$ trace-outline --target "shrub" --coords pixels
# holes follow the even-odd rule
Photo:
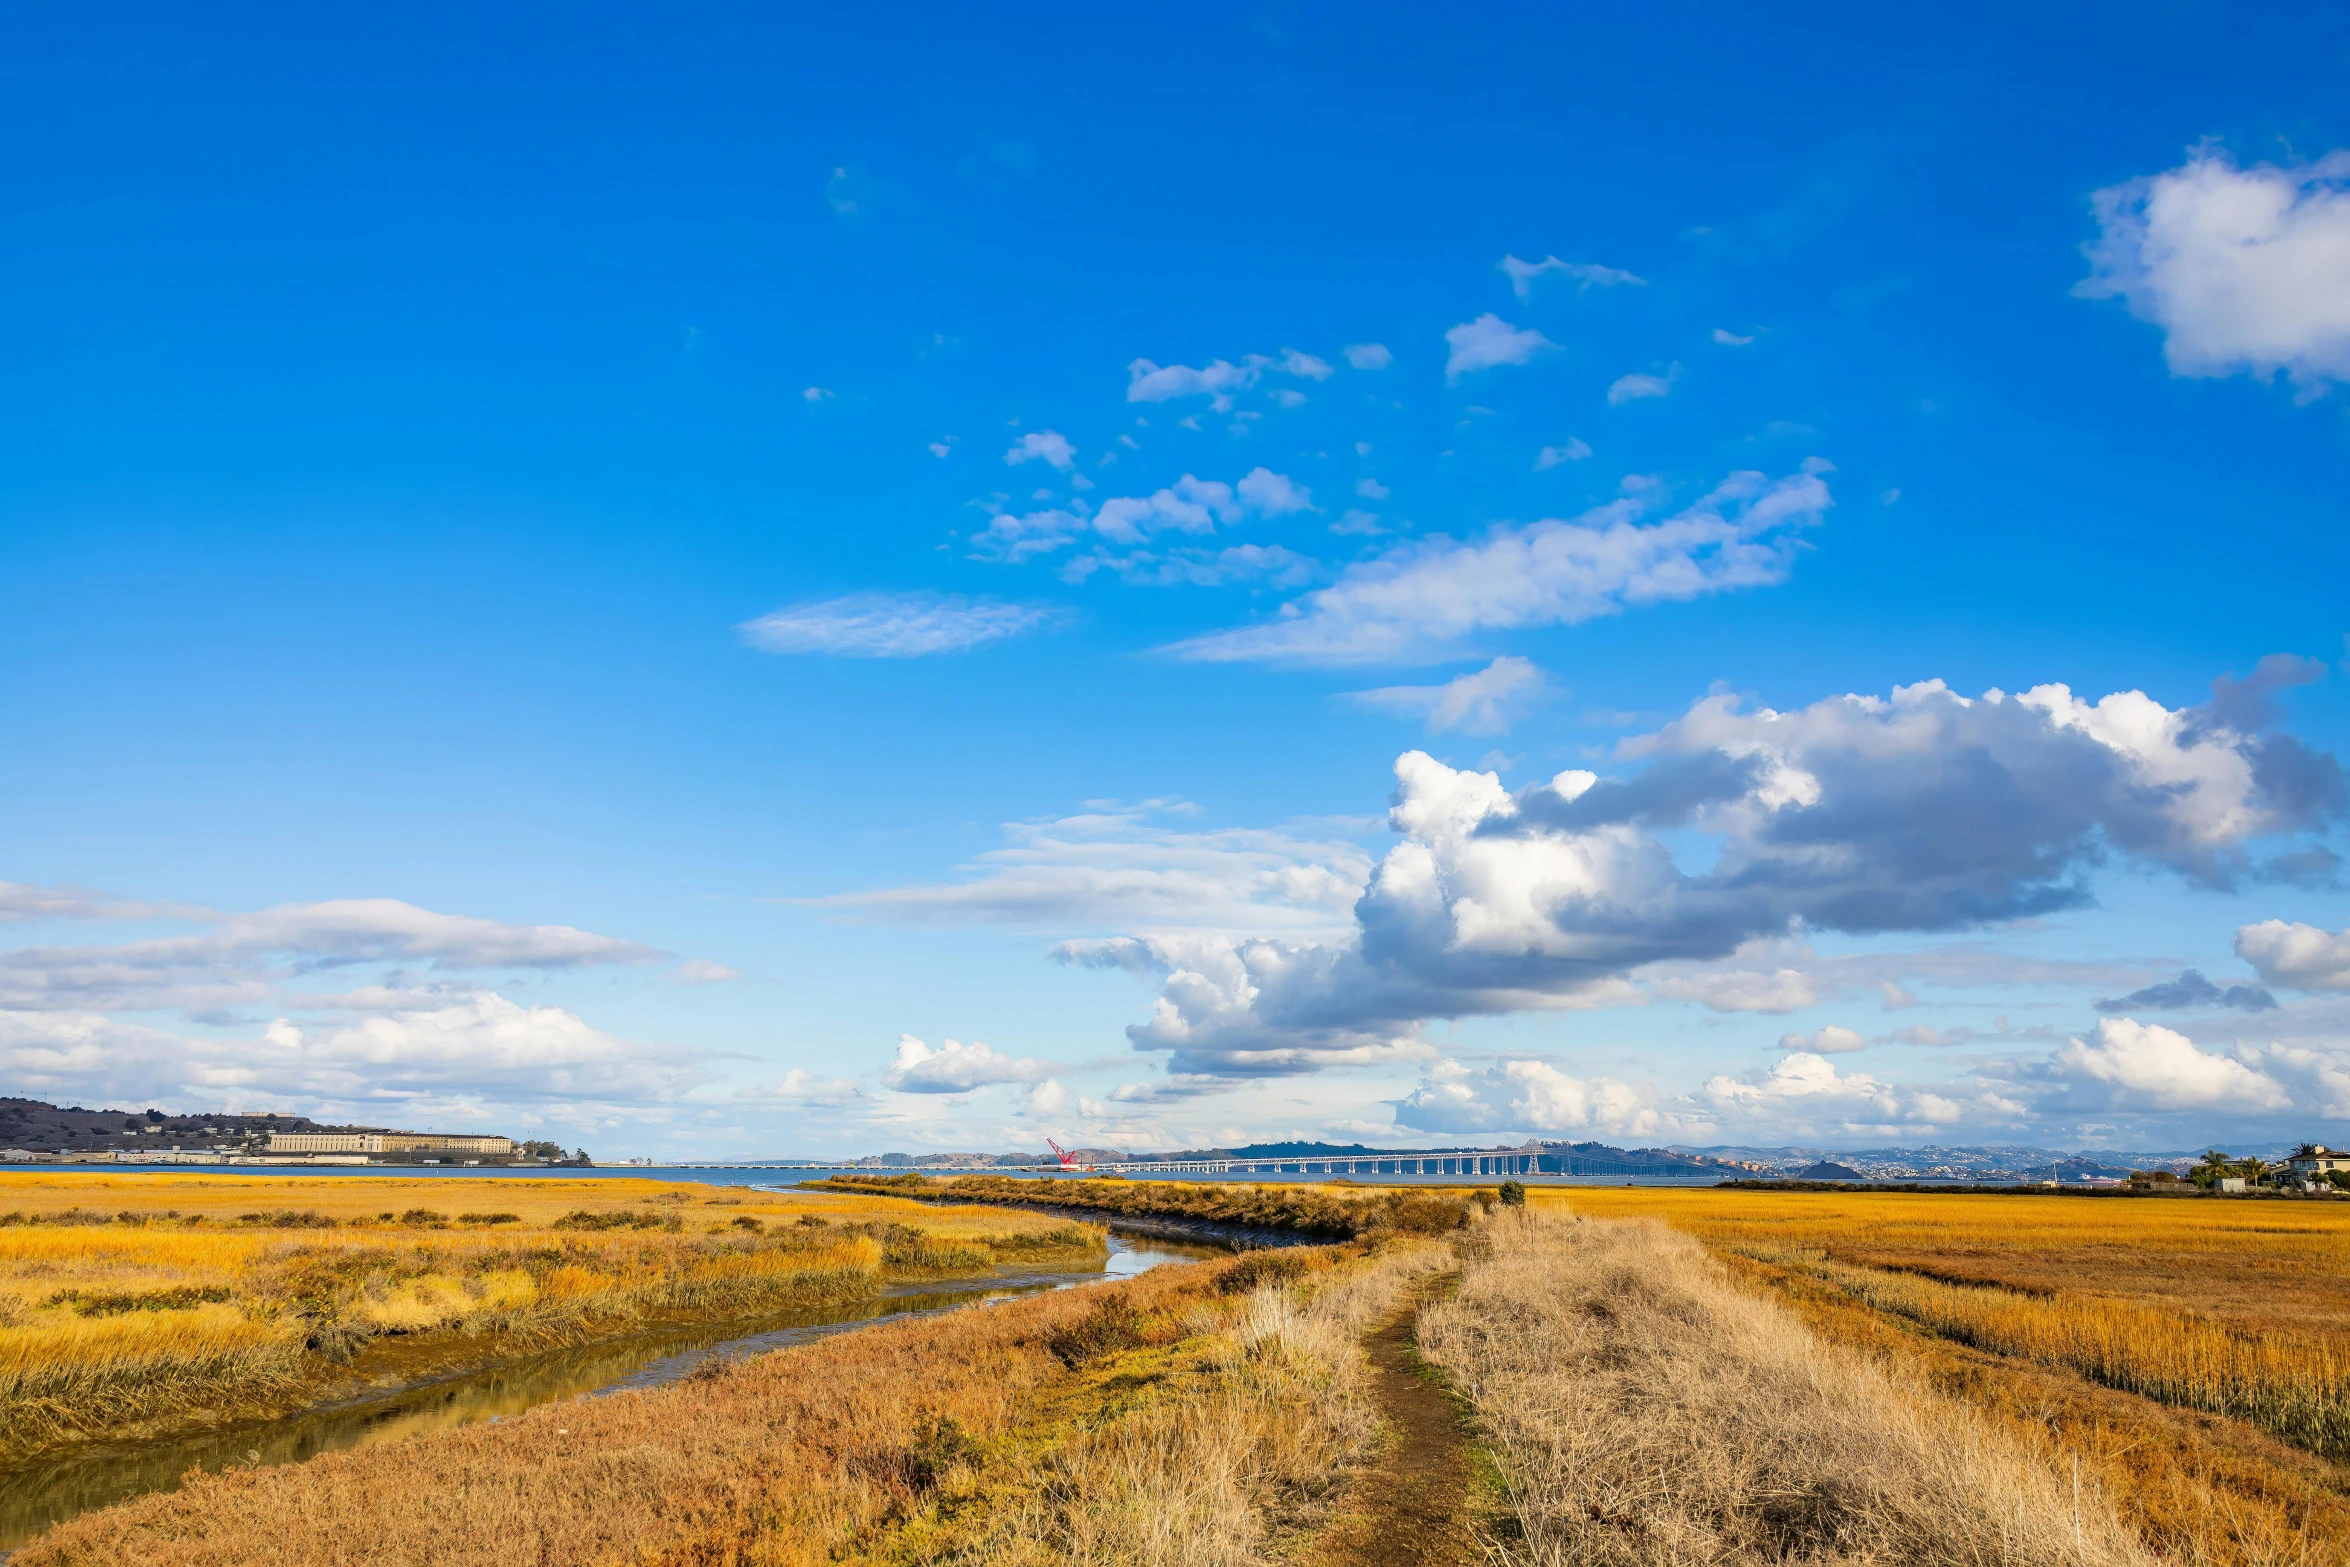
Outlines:
[[[1527,1202],[1525,1184],[1514,1179],[1503,1182],[1498,1192],[1498,1201],[1502,1206],[1523,1208]]]
[[[458,1224],[488,1226],[520,1223],[520,1216],[510,1212],[462,1212],[457,1217]]]
[[[1220,1295],[1248,1294],[1264,1285],[1282,1283],[1301,1277],[1306,1270],[1304,1260],[1285,1251],[1260,1250],[1247,1253],[1237,1260],[1220,1268],[1215,1275],[1215,1286]]]

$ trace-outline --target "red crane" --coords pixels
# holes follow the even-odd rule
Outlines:
[[[1067,1170],[1081,1170],[1090,1171],[1092,1167],[1088,1164],[1079,1163],[1069,1151],[1062,1148],[1057,1142],[1048,1136],[1048,1145],[1058,1160],[1060,1168]]]

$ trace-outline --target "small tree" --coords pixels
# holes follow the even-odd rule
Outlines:
[[[1514,1179],[1503,1182],[1498,1193],[1500,1205],[1522,1208],[1526,1205],[1527,1191],[1523,1182]]]

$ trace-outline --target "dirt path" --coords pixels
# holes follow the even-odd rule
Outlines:
[[[1374,1369],[1373,1393],[1394,1440],[1379,1462],[1357,1478],[1340,1517],[1318,1538],[1304,1560],[1310,1567],[1464,1567],[1483,1559],[1470,1537],[1471,1470],[1468,1439],[1455,1401],[1419,1364],[1414,1337],[1420,1301],[1446,1292],[1455,1281],[1449,1277],[1436,1282],[1392,1322],[1377,1330],[1366,1343]]]

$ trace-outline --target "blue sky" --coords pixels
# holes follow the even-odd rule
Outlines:
[[[2341,879],[2350,433],[2350,27],[2325,7],[1995,13],[1222,9],[1127,20],[1086,11],[120,8],[40,19],[1,62],[0,578],[0,1061],[15,1092],[525,1130],[615,1154],[1186,1143],[1255,1137],[2167,1146],[2350,1133],[2350,904]]]

